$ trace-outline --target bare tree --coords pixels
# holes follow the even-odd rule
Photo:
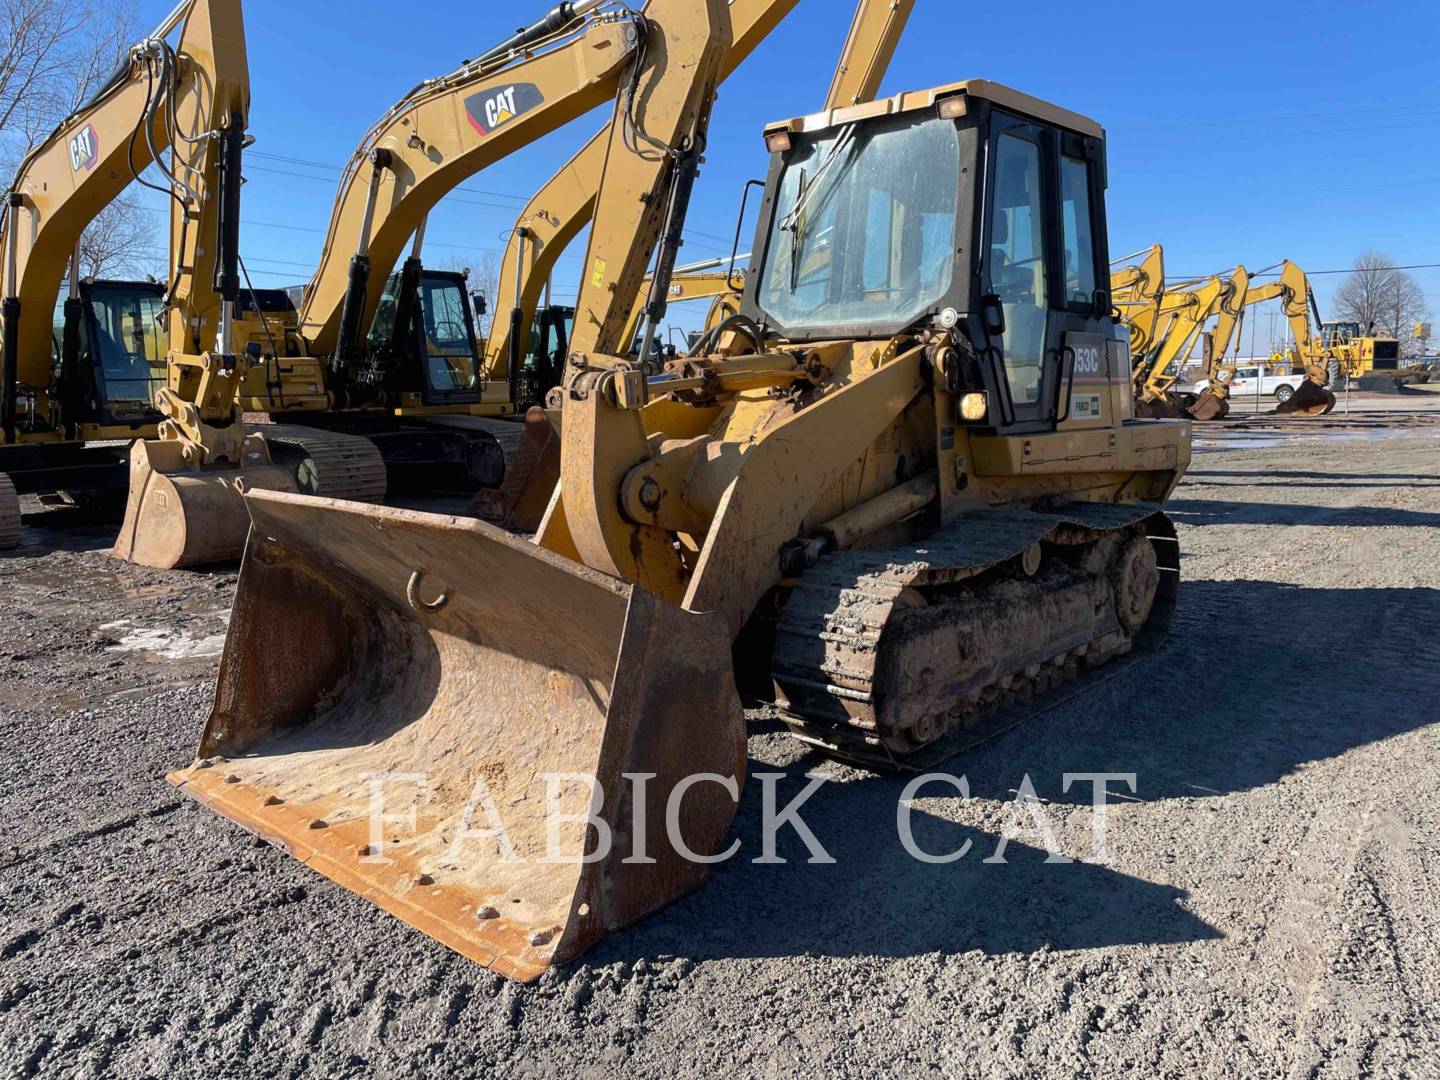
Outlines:
[[[7,185],[28,153],[45,140],[62,120],[87,102],[125,59],[130,44],[138,37],[133,0],[0,0],[0,170]],[[122,198],[109,205],[90,225],[80,243],[82,273],[92,276],[141,271],[154,265],[156,221],[134,198]]]
[[[80,271],[83,278],[129,277],[150,274],[163,276],[166,259],[158,255],[154,246],[156,230],[150,213],[126,195],[110,204],[93,219],[83,236],[80,245]]]
[[[479,319],[481,325],[477,325],[476,331],[482,338],[488,336],[497,305],[497,295],[500,272],[500,257],[492,252],[485,252],[477,261],[452,258],[446,261],[443,268],[466,273],[469,293],[481,293],[486,299],[487,314]]]
[[[1381,252],[1367,251],[1355,260],[1355,268],[1336,293],[1334,306],[1338,319],[1358,322],[1363,331],[1399,339],[1403,343],[1413,340],[1413,325],[1427,317],[1428,311],[1424,292],[1412,276],[1396,268],[1394,260]]]

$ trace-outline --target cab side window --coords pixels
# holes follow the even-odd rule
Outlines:
[[[1049,297],[1040,145],[1005,131],[996,140],[995,188],[990,241],[990,281],[992,291],[998,296],[1003,310],[1005,329],[1000,344],[1013,401],[1017,406],[1034,405],[1040,399]]]
[[[1096,287],[1095,245],[1092,218],[1090,167],[1086,162],[1066,154],[1061,156],[1061,183],[1065,292],[1067,305],[1088,306],[1094,303]]]

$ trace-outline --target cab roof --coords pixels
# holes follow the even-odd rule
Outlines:
[[[1094,138],[1104,139],[1103,127],[1092,119],[992,81],[980,79],[971,79],[927,90],[904,92],[876,101],[833,109],[767,125],[765,134],[781,131],[800,133],[813,132],[860,120],[932,108],[942,99],[963,95],[987,101],[1008,111],[1023,115]]]

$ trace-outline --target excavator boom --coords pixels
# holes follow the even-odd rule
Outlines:
[[[192,4],[185,25],[185,66],[161,73],[168,102],[161,110],[171,151],[169,161],[157,161],[172,197],[170,241],[172,275],[166,300],[169,335],[165,386],[155,393],[155,404],[164,416],[155,440],[138,440],[131,446],[129,494],[122,526],[113,551],[115,557],[147,566],[168,567],[217,561],[233,553],[234,537],[244,531],[245,512],[234,496],[238,485],[259,489],[294,490],[294,481],[271,461],[264,440],[245,433],[237,396],[249,358],[232,352],[231,321],[240,294],[239,227],[242,152],[247,136],[250,90],[241,0],[209,0]]]
[[[525,354],[532,320],[560,255],[593,218],[595,197],[604,168],[607,130],[600,131],[536,193],[519,216],[508,241],[497,286],[496,304],[509,305],[508,318],[499,318],[485,346],[488,385],[508,386],[512,372]],[[876,92],[914,6],[914,0],[859,0],[832,85],[822,105],[831,108],[870,100]],[[793,9],[799,0],[731,0],[728,7],[731,30],[731,47],[721,66],[723,83]],[[627,348],[633,339],[622,335],[609,349]]]

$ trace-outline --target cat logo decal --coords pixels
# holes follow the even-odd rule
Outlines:
[[[73,171],[92,170],[99,161],[99,147],[98,134],[92,123],[69,140],[69,150]]]
[[[473,127],[483,136],[487,136],[544,102],[544,97],[534,84],[519,83],[473,95],[465,101],[467,114]]]

